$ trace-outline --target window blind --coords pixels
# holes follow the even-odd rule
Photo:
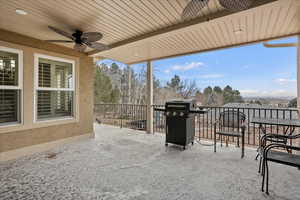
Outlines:
[[[48,119],[73,116],[74,97],[74,91],[72,87],[73,79],[72,64],[53,60],[43,58],[39,58],[38,75],[37,102],[37,120],[44,120]]]
[[[18,86],[19,82],[18,77],[19,77],[18,70],[19,65],[18,60],[18,54],[4,51],[0,50],[0,87],[1,85],[0,94],[0,125],[15,122],[20,122],[20,97],[21,91]]]

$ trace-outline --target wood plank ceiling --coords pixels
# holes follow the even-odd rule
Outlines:
[[[89,55],[114,59],[126,63],[135,63],[143,61],[210,50],[244,44],[262,40],[297,34],[300,32],[300,0],[256,0],[255,3],[263,2],[272,2],[241,12],[232,14],[223,9],[216,0],[210,0],[209,5],[202,10],[196,18],[183,21],[180,13],[190,0],[63,0],[10,0],[1,2],[0,11],[0,28],[43,40],[50,39],[65,39],[47,28],[48,24],[70,32],[78,29],[84,31],[100,31],[104,36],[101,42],[112,46],[112,49],[98,53],[87,48]],[[16,14],[15,9],[25,10],[28,14],[24,16]],[[62,44],[71,48],[73,44]]]

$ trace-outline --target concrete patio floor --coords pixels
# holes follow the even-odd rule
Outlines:
[[[19,159],[0,163],[0,200],[13,199],[70,199],[129,200],[133,199],[140,200],[153,200],[157,199],[180,200],[226,200],[259,200],[263,199],[282,200],[293,200],[300,199],[300,170],[276,164],[271,164],[270,197],[260,191],[261,178],[257,173],[257,163],[254,159],[256,153],[254,149],[246,149],[246,159],[240,159],[240,149],[232,147],[219,148],[215,155],[211,146],[204,146],[197,143],[192,147],[184,151],[174,146],[164,147],[164,137],[160,134],[148,135],[143,132],[103,125],[95,125],[96,138],[61,146],[50,151],[36,154]],[[48,158],[51,153],[57,153],[52,158]]]

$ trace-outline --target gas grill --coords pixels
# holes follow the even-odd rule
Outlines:
[[[166,118],[166,139],[165,143],[166,147],[170,143],[182,146],[184,150],[188,144],[194,144],[195,128],[195,114],[198,113],[202,114],[206,112],[203,110],[196,109],[196,105],[194,100],[176,100],[172,101],[168,101],[165,105],[165,109],[160,109],[158,108],[154,110],[164,111]]]

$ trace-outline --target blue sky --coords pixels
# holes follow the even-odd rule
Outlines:
[[[276,97],[287,96],[296,96],[296,66],[297,62],[296,57],[297,49],[293,47],[285,48],[266,48],[261,44],[255,44],[246,46],[196,54],[155,61],[153,63],[155,76],[164,84],[172,78],[176,74],[180,76],[182,80],[196,80],[198,87],[202,90],[208,86],[219,86],[223,87],[229,85],[236,89],[240,90],[243,96],[272,96]],[[294,37],[279,40],[275,42],[295,42],[298,40]],[[132,66],[135,71],[139,71],[146,64],[143,63]],[[114,61],[108,60],[102,62],[109,64]]]

